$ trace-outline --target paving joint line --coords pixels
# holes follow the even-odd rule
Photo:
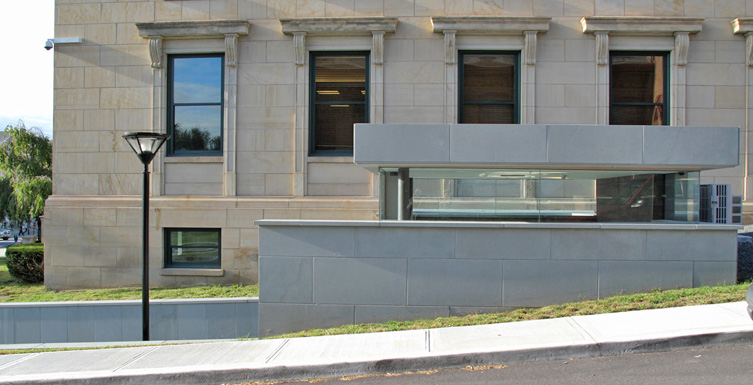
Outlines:
[[[126,362],[117,367],[112,370],[112,372],[116,372],[135,362],[139,360],[148,354],[162,347],[163,346],[155,346],[147,350],[126,361]]]
[[[285,339],[270,355],[266,358],[265,363],[269,363],[272,360],[280,353],[284,346],[286,346],[290,339]]]
[[[29,355],[20,358],[7,363],[3,365],[0,365],[0,371],[1,371],[7,368],[35,357],[41,354],[42,353],[30,353]]]

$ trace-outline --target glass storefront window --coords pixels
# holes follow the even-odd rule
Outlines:
[[[612,170],[541,170],[412,168],[409,173],[413,183],[412,205],[412,218],[419,220],[492,220],[546,222],[644,222],[667,221],[698,222],[699,172],[616,171]],[[386,191],[383,195],[382,218],[394,220],[394,195]],[[385,190],[396,184],[397,169],[382,169]]]

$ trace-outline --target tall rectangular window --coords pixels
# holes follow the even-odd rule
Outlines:
[[[669,125],[669,98],[668,87],[669,75],[668,53],[624,52],[610,52],[610,103],[609,120],[611,125]]]
[[[168,145],[168,155],[189,156],[211,156],[222,155],[223,131],[223,98],[224,56],[220,54],[206,54],[204,55],[170,55],[168,61],[168,115],[168,132],[171,136]]]
[[[459,109],[458,122],[463,123],[482,123],[515,124],[519,123],[519,52],[473,51],[460,51],[459,56]]]
[[[311,99],[310,118],[310,155],[349,156],[353,154],[353,124],[368,122],[369,68],[369,52],[311,52],[310,61]]]
[[[219,269],[221,266],[221,254],[220,233],[220,229],[165,229],[164,240],[165,238],[165,268],[214,268]]]

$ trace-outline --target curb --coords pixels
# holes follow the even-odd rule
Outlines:
[[[327,363],[310,365],[234,368],[213,369],[209,367],[178,368],[149,373],[139,370],[110,373],[94,372],[55,374],[55,379],[30,375],[24,379],[10,380],[4,383],[16,385],[64,384],[79,385],[128,385],[136,383],[161,384],[197,384],[297,380],[371,374],[382,374],[415,371],[445,369],[469,366],[482,366],[496,364],[612,356],[669,351],[685,349],[733,346],[753,343],[753,331],[739,332],[725,332],[680,336],[668,338],[598,343],[505,351],[458,353],[350,362]]]

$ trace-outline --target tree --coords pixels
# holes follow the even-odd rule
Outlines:
[[[0,199],[0,214],[5,216],[14,221],[24,221],[34,217],[39,228],[41,215],[43,214],[45,201],[52,192],[52,142],[37,128],[27,129],[21,120],[16,126],[9,125],[4,129],[7,137],[0,145]]]

